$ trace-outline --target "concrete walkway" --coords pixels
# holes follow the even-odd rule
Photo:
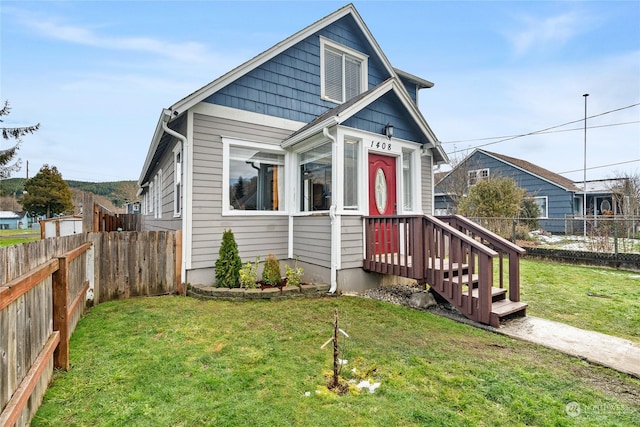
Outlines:
[[[640,345],[628,340],[578,328],[561,323],[530,316],[507,321],[498,328],[492,328],[495,332],[548,347],[573,356],[579,357],[590,362],[614,369],[640,378]]]

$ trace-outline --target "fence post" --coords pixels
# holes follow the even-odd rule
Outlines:
[[[69,280],[68,261],[66,256],[59,257],[59,269],[52,274],[53,294],[53,331],[60,331],[60,341],[58,346],[54,353],[54,367],[62,369],[69,370],[69,333],[68,310],[68,292]]]

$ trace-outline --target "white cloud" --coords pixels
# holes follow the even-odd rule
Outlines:
[[[586,14],[575,11],[571,11],[563,14],[540,18],[529,15],[521,15],[515,19],[519,24],[518,28],[510,31],[506,31],[505,35],[515,51],[516,55],[521,56],[534,50],[541,51],[552,49],[556,49],[564,45],[569,41],[579,35],[591,29],[595,21],[592,17]]]

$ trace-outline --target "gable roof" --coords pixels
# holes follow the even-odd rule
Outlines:
[[[435,163],[443,163],[448,162],[448,158],[441,145],[439,144],[435,135],[416,106],[409,97],[406,91],[399,82],[398,77],[391,77],[375,87],[326,112],[285,139],[281,145],[286,148],[293,145],[318,133],[322,132],[324,128],[340,124],[367,106],[387,93],[393,91],[398,97],[407,111],[423,133],[427,139],[426,143],[430,144],[429,148],[433,149]]]
[[[178,115],[183,113],[187,110],[250,71],[256,68],[325,27],[350,14],[358,26],[387,71],[390,76],[398,76],[396,72],[383,52],[352,3],[350,3],[301,30],[213,81],[173,104],[169,109]],[[427,87],[432,83],[403,72],[405,78]]]
[[[581,190],[575,185],[573,181],[539,166],[524,160],[480,149],[476,149],[476,151],[481,152],[487,155],[507,163],[517,168],[529,173],[569,191],[576,192],[581,192]],[[474,151],[469,157],[475,153]]]
[[[218,78],[176,102],[160,114],[139,179],[138,184],[142,187],[146,181],[151,167],[159,156],[158,151],[161,147],[161,141],[165,134],[163,125],[174,121],[189,109],[246,74],[260,66],[291,47],[322,29],[346,16],[350,15],[377,56],[390,77],[400,80],[400,78],[415,84],[420,88],[427,88],[432,87],[433,83],[392,67],[389,61],[357,11],[354,5],[350,3],[308,26]],[[442,162],[448,162],[446,154],[438,142],[435,136],[420,113],[417,114],[419,118],[416,122],[426,133],[431,138],[430,142],[436,147],[438,155]],[[401,84],[395,84],[396,93],[404,92],[403,98],[411,99],[406,90]],[[412,116],[418,111],[417,106],[412,108]]]

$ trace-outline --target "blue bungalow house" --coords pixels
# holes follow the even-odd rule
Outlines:
[[[517,183],[519,187],[525,189],[528,195],[534,199],[540,209],[540,226],[551,233],[565,233],[567,225],[564,220],[582,214],[583,192],[573,181],[527,161],[480,149],[476,149],[453,169],[438,181],[435,186],[435,213],[442,215],[454,213],[453,193],[456,180],[459,186],[463,180],[466,188],[481,179],[487,179],[493,176],[501,176],[513,178]]]
[[[243,262],[272,253],[285,262],[296,259],[304,269],[305,281],[331,284],[331,291],[357,291],[381,284],[392,275],[422,280],[433,271],[438,260],[449,256],[426,250],[424,240],[427,227],[446,228],[454,239],[462,238],[459,233],[433,218],[433,169],[449,160],[417,105],[419,90],[434,86],[431,82],[393,67],[353,5],[348,4],[305,28],[161,111],[138,182],[144,230],[182,230],[182,279],[187,284],[211,284],[223,230],[233,230]],[[490,284],[483,288],[483,308],[469,315],[487,323],[499,316],[491,314]],[[469,309],[479,300],[467,283]],[[432,252],[432,259],[417,259],[419,251],[422,257]],[[481,256],[494,256],[480,246]],[[451,275],[437,274],[439,283]]]
[[[0,229],[26,229],[30,227],[31,222],[31,218],[28,212],[10,211],[0,211]]]

